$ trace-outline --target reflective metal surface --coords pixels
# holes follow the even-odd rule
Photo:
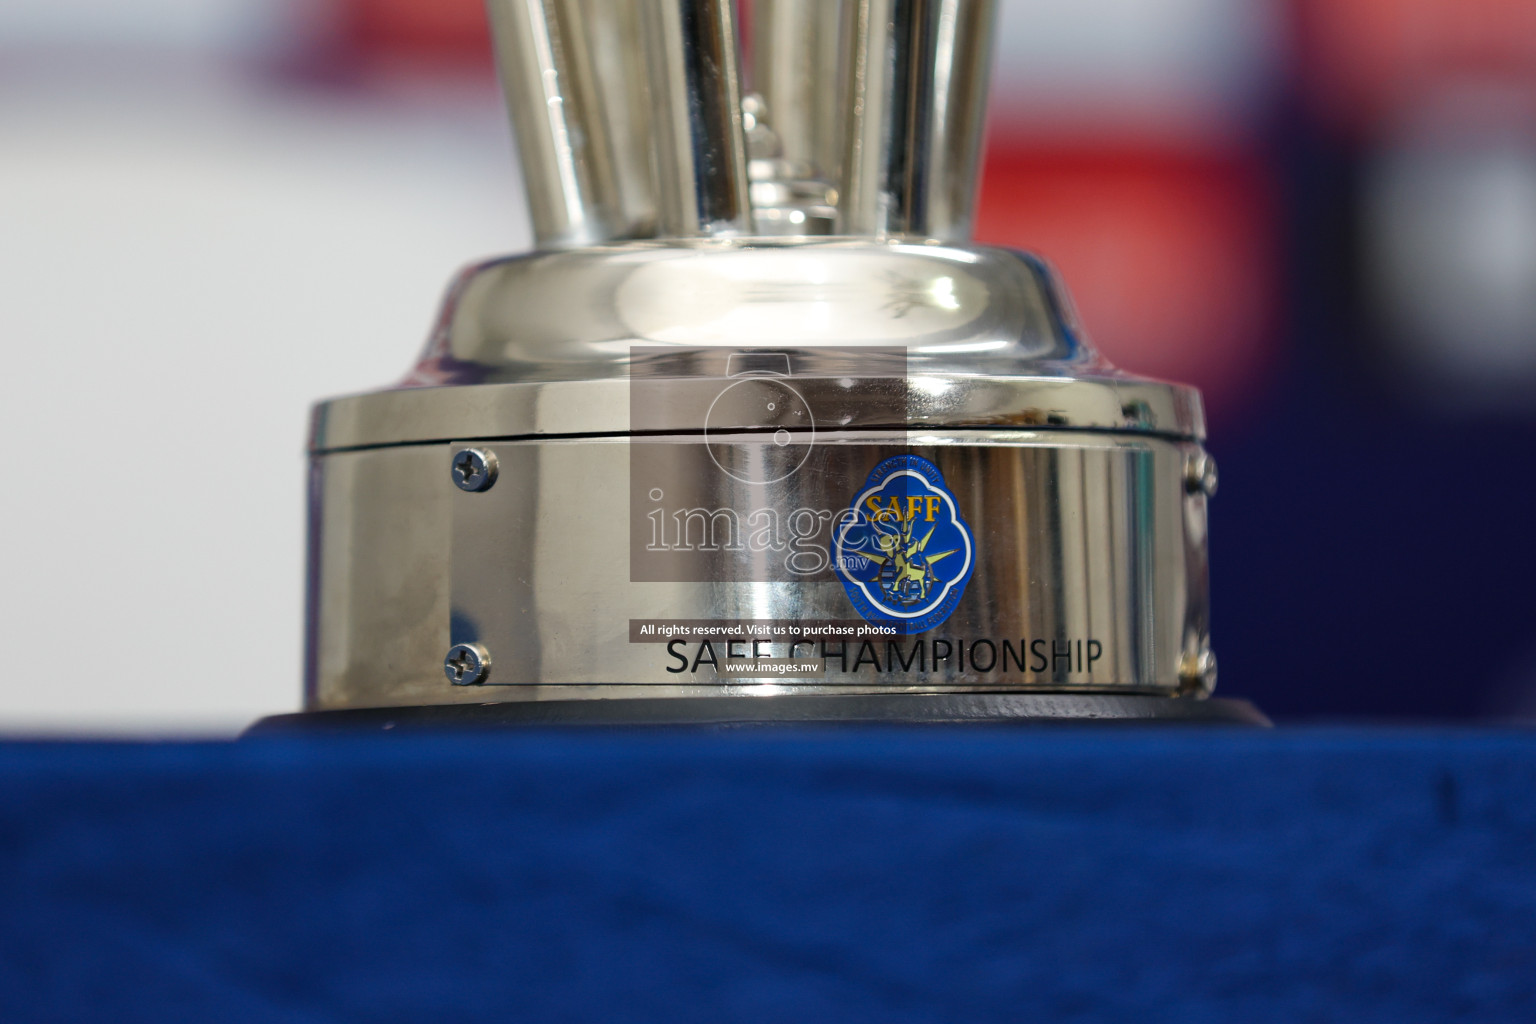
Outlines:
[[[653,238],[656,232],[656,190],[650,145],[653,117],[648,86],[649,73],[643,48],[636,43],[641,37],[640,0],[577,0],[582,8],[602,114],[607,133],[624,228],[619,238]],[[517,75],[521,72],[502,61],[503,74]]]
[[[543,250],[470,267],[455,280],[420,361],[397,387],[320,403],[313,419],[307,699],[310,710],[520,704],[568,707],[571,701],[870,695],[886,718],[904,714],[883,698],[928,694],[912,714],[962,714],[933,695],[969,694],[977,714],[1010,717],[996,695],[1155,695],[1171,709],[1207,695],[1216,678],[1208,624],[1205,506],[1216,485],[1196,391],[1117,372],[1093,351],[1055,274],[1036,256],[967,244],[994,0],[757,0],[753,93],[743,89],[733,0],[490,0],[499,58]]]
[[[655,148],[658,222],[658,236],[665,238],[752,234],[746,149],[742,119],[738,45],[732,0],[642,0],[642,29],[652,102],[656,115],[652,128]]]
[[[575,0],[488,0],[487,12],[502,73],[501,79],[517,142],[537,241],[544,247],[594,244],[627,233],[611,140],[604,118],[581,4]]]
[[[842,83],[848,16],[852,9],[848,0],[757,0],[753,10],[753,88],[766,103],[766,122],[778,140],[781,157],[797,167],[802,176],[830,183],[836,180],[842,156],[844,104],[828,101],[838,94]]]
[[[1182,486],[1185,461],[1199,452],[1193,444],[1132,435],[1012,431],[827,434],[822,440],[828,479],[840,479],[836,465],[873,463],[893,451],[920,453],[942,469],[976,533],[979,564],[963,599],[946,624],[926,635],[875,640],[867,653],[854,641],[795,652],[824,661],[825,674],[809,682],[725,675],[720,665],[748,649],[739,644],[704,652],[699,643],[631,642],[630,619],[844,619],[850,613],[838,582],[815,576],[811,582],[731,582],[631,582],[632,512],[624,490],[630,467],[630,442],[624,438],[480,442],[499,457],[503,483],[483,493],[464,493],[449,478],[453,445],[408,446],[317,456],[315,513],[321,559],[314,569],[315,646],[310,667],[310,705],[328,708],[667,694],[979,689],[1167,693],[1190,690],[1180,666],[1209,648],[1204,554],[1205,497]],[[455,643],[480,643],[497,662],[485,687],[452,686],[443,676],[444,653]],[[668,498],[678,506],[730,504],[734,482],[718,477]],[[765,504],[817,504],[798,481],[774,491]],[[757,653],[781,658],[790,653],[769,644]],[[698,438],[671,438],[651,442],[698,445]]]
[[[928,143],[921,155],[927,164],[923,178],[925,185],[922,207],[926,235],[943,239],[965,239],[971,236],[976,181],[982,148],[997,0],[936,0],[933,52],[933,98]]]
[[[968,236],[984,116],[995,0],[760,0],[754,39],[755,92],[743,90],[735,7],[731,0],[486,0],[504,91],[514,126],[538,242],[545,249],[597,244],[610,239],[827,235],[962,240]]]
[[[753,7],[753,92],[746,97],[752,204],[756,229],[760,235],[803,236],[832,234],[836,226],[838,195],[836,188],[843,154],[843,105],[828,99],[840,95],[852,7],[846,0],[762,0]]]
[[[839,232],[880,237],[907,235],[946,239],[969,236],[971,202],[985,109],[995,0],[856,0],[848,67],[851,79],[845,90],[847,146],[840,177]]]
[[[788,243],[768,238],[669,244],[642,242],[512,257],[468,269],[455,284],[412,382],[426,384],[603,379],[630,375],[632,346],[789,346],[807,353],[799,372],[812,373],[818,368],[816,349],[902,346],[912,371],[978,376],[1089,373],[1108,368],[1088,345],[1054,276],[1040,260],[1014,251],[968,245],[833,239]]]
[[[807,391],[841,405],[840,421],[848,427],[1050,427],[1128,430],[1194,438],[1205,434],[1199,396],[1190,388],[1131,377],[1112,369],[1089,346],[1054,275],[1038,259],[1007,250],[931,243],[872,243],[847,239],[790,244],[753,240],[668,245],[646,242],[514,257],[471,268],[456,281],[418,365],[401,388],[322,403],[316,410],[311,446],[320,450],[474,437],[623,433],[630,429],[629,388],[635,373],[651,373],[668,352],[765,348],[787,352]],[[903,351],[905,364],[896,374],[849,356],[865,349]],[[699,430],[690,402],[678,402],[678,419],[649,423],[651,429]],[[719,389],[708,372],[676,373],[678,391]],[[891,377],[900,377],[906,420],[893,424],[889,416]]]
[[[317,406],[311,428],[311,449],[321,452],[407,443],[441,442],[456,438],[595,435],[621,435],[629,429],[631,386],[627,379],[588,381],[515,383],[473,386],[399,389],[334,399]],[[980,378],[920,374],[900,383],[909,424],[913,429],[944,426],[1104,429],[1199,439],[1204,435],[1198,394],[1191,390],[1129,377],[1104,376],[1089,378],[1054,377]],[[822,404],[834,400],[844,403],[843,426],[871,428],[893,426],[882,380],[870,388],[846,387],[842,378],[806,378],[795,385],[811,400]],[[677,381],[678,390],[707,396],[719,382],[708,379]],[[677,430],[697,430],[700,426],[690,412],[676,421]],[[697,398],[678,402],[680,412],[697,408]]]

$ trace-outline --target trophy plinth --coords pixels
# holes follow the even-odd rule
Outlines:
[[[492,0],[490,10],[539,249],[470,268],[455,281],[421,360],[400,387],[320,403],[313,420],[306,723],[712,723],[860,721],[1262,720],[1242,702],[1207,700],[1216,676],[1208,629],[1205,512],[1216,482],[1195,390],[1121,374],[1092,351],[1052,270],[1035,256],[967,243],[986,78],[991,4],[985,0],[757,0],[752,92],[743,91],[733,8],[727,0]]]

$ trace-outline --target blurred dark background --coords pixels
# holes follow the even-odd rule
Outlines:
[[[1536,0],[1002,0],[978,238],[1039,251],[1062,268],[1096,344],[1123,368],[1200,385],[1222,474],[1212,550],[1221,693],[1250,697],[1277,719],[1536,717],[1534,450],[1536,439]],[[175,451],[195,379],[238,384],[250,407],[211,436],[275,453],[254,476],[199,491],[188,522],[293,521],[236,551],[210,529],[174,525],[148,496],[134,519],[82,520],[81,531],[125,539],[187,564],[186,585],[148,591],[137,568],[110,565],[101,585],[122,597],[92,642],[124,669],[110,687],[45,694],[13,687],[0,692],[0,719],[68,723],[123,714],[163,722],[192,706],[209,721],[296,703],[300,484],[296,458],[307,400],[373,385],[404,371],[453,266],[530,241],[478,0],[63,0],[0,12],[0,121],[13,162],[0,210],[12,226],[0,248],[11,274],[7,338],[17,353],[5,427],[20,437],[90,443],[109,429],[151,451]],[[28,498],[40,466],[32,459],[9,468],[5,661],[20,672],[79,595],[60,581],[56,562],[91,550],[48,542],[68,522]],[[97,291],[38,298],[91,254],[110,256],[111,275],[155,273],[155,256],[202,246],[205,257],[169,256],[160,305],[86,333],[56,314],[64,299],[96,309]],[[92,348],[140,347],[143,384],[108,420],[54,417],[33,382],[103,372]],[[156,638],[176,630],[218,657],[233,643],[272,651],[196,688],[166,674]],[[123,166],[158,186],[149,205],[122,191]],[[240,596],[207,594],[209,563],[238,580]],[[200,407],[204,425],[234,414],[217,394]],[[253,322],[245,350],[220,343]]]
[[[1193,99],[1168,88],[1165,117],[1096,115],[1091,87],[1045,95],[1058,108],[1036,125],[1026,96],[1000,95],[983,191],[982,238],[1035,247],[1059,262],[1102,349],[1123,366],[1200,384],[1211,412],[1211,446],[1224,472],[1213,521],[1215,628],[1223,691],[1251,697],[1275,717],[1525,717],[1536,711],[1532,442],[1536,442],[1536,4],[1520,0],[1288,0],[1252,22],[1256,4],[1138,4],[1139,9],[1205,7],[1211,94]],[[1127,103],[1156,105],[1156,84]],[[1220,16],[1236,19],[1226,33],[1209,31]]]

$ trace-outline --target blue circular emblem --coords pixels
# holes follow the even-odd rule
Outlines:
[[[832,565],[856,610],[867,621],[889,622],[905,634],[923,632],[944,623],[956,607],[973,572],[976,557],[973,536],[939,470],[930,461],[915,455],[898,455],[879,463],[834,527],[831,545]]]

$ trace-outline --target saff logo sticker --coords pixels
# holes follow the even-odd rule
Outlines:
[[[870,474],[864,487],[835,525],[831,545],[832,565],[856,610],[866,621],[891,623],[905,634],[923,632],[944,623],[957,605],[975,566],[974,538],[939,470],[932,462],[916,455],[900,455],[884,460]]]

